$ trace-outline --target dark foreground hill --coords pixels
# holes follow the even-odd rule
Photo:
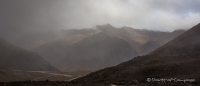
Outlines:
[[[32,70],[43,71],[41,70],[46,71],[57,71],[57,69],[52,66],[36,53],[22,49],[15,46],[11,44],[10,44],[4,40],[2,39],[0,39],[0,67],[1,69],[18,70]]]
[[[125,62],[113,67],[103,69],[76,80],[73,82],[86,83],[94,83],[115,84],[134,84],[141,83],[162,84],[191,84],[195,84],[193,83],[199,84],[200,76],[200,28],[200,24],[198,24],[183,34],[159,48],[153,52],[148,55],[142,56],[137,57],[129,61]],[[152,77],[153,78],[160,79],[164,78],[165,79],[175,79],[175,80],[163,82],[159,81],[153,81]],[[189,79],[191,80],[184,83],[183,81],[177,81],[177,79],[182,79],[180,80]]]

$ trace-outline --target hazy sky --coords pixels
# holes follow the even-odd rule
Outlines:
[[[0,0],[0,29],[9,29],[13,31],[19,31],[28,30],[32,31],[40,29],[74,29],[89,28],[94,26],[99,25],[110,23],[112,25],[116,27],[120,27],[127,26],[139,29],[146,29],[166,31],[172,31],[176,29],[183,29],[190,28],[196,24],[200,23],[200,0]]]

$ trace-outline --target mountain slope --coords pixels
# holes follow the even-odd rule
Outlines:
[[[139,48],[140,49],[140,53],[143,55],[145,55],[152,51],[160,46],[159,44],[153,41],[150,41],[146,43]]]
[[[88,37],[84,39],[79,42],[72,45],[67,46],[67,44],[62,46],[61,47],[58,52],[54,52],[58,49],[51,46],[47,47],[45,47],[42,49],[36,49],[36,51],[46,58],[44,59],[54,58],[48,62],[52,63],[55,67],[56,67],[62,71],[67,71],[86,70],[96,70],[107,67],[116,65],[117,64],[121,62],[129,60],[138,55],[130,46],[126,41],[119,39],[115,37],[111,37],[108,35],[102,32]],[[50,51],[47,50],[53,50],[55,49],[55,51],[48,52]],[[43,52],[38,51],[40,50],[43,50]],[[52,60],[55,59],[57,60]]]
[[[200,39],[199,41],[200,37],[200,24],[199,24],[195,26],[194,27],[183,34],[179,36],[173,40],[169,42],[161,47],[157,49],[153,52],[149,53],[152,54],[169,54],[184,53],[191,53],[196,51],[200,51]]]
[[[170,79],[168,78],[185,79],[195,79],[196,83],[200,81],[200,68],[199,70],[200,62],[200,32],[200,24],[198,24],[178,37],[152,52],[151,54],[137,57],[129,61],[125,62],[113,67],[103,69],[76,80],[75,81],[75,82],[88,83],[94,83],[115,84],[130,84],[143,83],[152,84],[149,82],[147,82],[147,78],[155,78],[159,79],[163,78]],[[153,82],[153,84],[159,84],[163,85],[167,83]],[[171,82],[173,83],[169,83],[169,85],[174,83],[179,84],[184,84],[184,82],[177,83],[175,82]],[[189,82],[188,82],[190,84],[194,84]]]
[[[11,44],[10,44],[4,40],[2,39],[0,39],[0,67],[4,69],[17,70],[35,70],[40,71],[38,70],[43,71],[41,70],[48,71],[57,71],[57,69],[52,66],[36,53],[28,51],[25,50],[17,47]]]

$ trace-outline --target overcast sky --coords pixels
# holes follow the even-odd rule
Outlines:
[[[0,0],[0,29],[4,28],[9,29],[15,31],[28,30],[32,31],[40,29],[75,29],[90,28],[97,25],[107,24],[108,23],[116,27],[120,27],[127,26],[138,29],[145,29],[165,31],[172,31],[176,29],[188,29],[197,24],[200,23],[200,0]]]

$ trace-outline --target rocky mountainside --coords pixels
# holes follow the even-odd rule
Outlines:
[[[27,70],[44,71],[58,71],[57,69],[52,66],[52,65],[47,62],[41,57],[36,53],[22,49],[11,44],[2,39],[0,39],[0,67],[1,69],[18,70]]]
[[[125,62],[113,67],[106,68],[90,74],[84,77],[83,77],[73,81],[75,82],[84,83],[94,83],[115,84],[135,84],[139,83],[158,84],[168,84],[166,83],[173,85],[177,84],[181,85],[186,84],[183,82],[176,83],[175,81],[163,83],[161,82],[151,82],[152,78],[160,79],[162,78],[171,79],[169,78],[182,79],[195,79],[195,81],[193,82],[185,82],[189,84],[198,83],[200,80],[200,68],[199,70],[200,62],[200,23],[192,28],[176,38],[159,48],[147,55],[143,56],[136,57],[133,59],[129,61]],[[147,79],[151,79],[148,82]]]

